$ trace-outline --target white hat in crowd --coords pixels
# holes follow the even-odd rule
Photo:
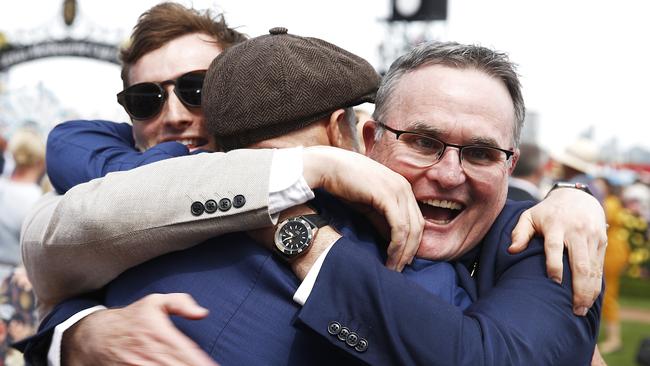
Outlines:
[[[552,153],[551,155],[554,160],[562,164],[584,173],[594,175],[598,169],[597,160],[598,162],[598,149],[595,143],[589,139],[581,138],[576,141],[567,147],[562,151]]]

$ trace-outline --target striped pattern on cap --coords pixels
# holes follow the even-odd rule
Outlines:
[[[218,144],[225,150],[245,147],[256,142],[282,135],[299,129],[328,116],[337,109],[354,106],[366,102],[373,102],[381,78],[371,65],[362,58],[323,40],[287,34],[287,28],[272,28],[270,34],[250,39],[227,49],[214,59],[205,77],[202,94],[202,104],[208,131],[214,135]]]

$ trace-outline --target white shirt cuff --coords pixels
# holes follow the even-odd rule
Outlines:
[[[318,275],[325,259],[325,258],[332,247],[337,241],[329,245],[317,259],[312,267],[311,267],[303,281],[294,294],[293,301],[303,306],[307,300],[315,284]]]
[[[106,309],[106,306],[99,305],[80,311],[55,327],[48,353],[48,366],[60,366],[61,360],[61,346],[63,334],[64,332],[86,316],[100,310]]]
[[[295,147],[297,148],[278,149],[274,150],[271,166],[269,181],[269,198],[268,205],[269,213],[276,221],[279,213],[289,208],[306,202],[314,198],[314,194],[303,177],[303,147]]]

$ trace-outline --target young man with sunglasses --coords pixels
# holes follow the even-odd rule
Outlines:
[[[200,103],[200,92],[205,71],[211,62],[223,49],[247,39],[244,35],[227,26],[223,17],[214,18],[209,12],[203,14],[175,3],[162,3],[143,13],[134,29],[129,46],[123,49],[120,55],[123,65],[121,74],[125,89],[116,98],[132,119],[132,125],[114,123],[106,121],[71,121],[56,126],[50,133],[48,143],[48,173],[57,191],[62,194],[75,185],[114,171],[125,170],[167,158],[187,155],[199,149],[214,151],[214,143],[205,130]],[[63,164],[74,155],[76,165]]]
[[[203,114],[200,107],[203,78],[210,63],[222,50],[247,38],[227,25],[222,15],[215,17],[208,11],[202,12],[169,2],[156,5],[141,15],[133,31],[130,44],[120,54],[123,65],[121,75],[125,88],[116,98],[132,119],[132,125],[105,121],[71,121],[56,126],[48,135],[47,156],[47,172],[57,192],[62,193],[77,185],[113,172],[127,170],[169,158],[185,156],[198,152],[215,150],[214,138],[206,133]],[[235,156],[228,154],[206,158],[218,174],[211,179],[223,197],[243,196],[249,202],[240,208],[237,214],[250,213],[249,221],[230,218],[234,211],[216,211],[213,220],[227,219],[216,226],[226,232],[272,224],[269,214],[275,218],[284,209],[311,199],[313,195],[310,189],[327,185],[330,192],[352,201],[370,205],[387,218],[396,249],[395,265],[406,263],[408,255],[400,256],[408,245],[411,257],[416,251],[422,218],[411,216],[407,206],[415,204],[408,187],[397,175],[385,176],[383,169],[369,159],[361,162],[353,153],[319,149],[289,149],[275,154],[270,151],[251,151]],[[365,190],[365,186],[352,175],[340,174],[351,169],[353,160],[359,177],[391,181],[400,188],[393,196],[382,196]],[[126,267],[114,267],[116,274],[131,266],[137,258],[131,258]],[[259,182],[259,185],[246,185],[247,182]]]

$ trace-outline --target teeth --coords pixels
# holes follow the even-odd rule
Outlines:
[[[195,146],[197,142],[197,140],[193,139],[181,139],[183,140],[178,140],[176,141],[186,146]]]
[[[436,207],[445,208],[455,210],[460,210],[462,207],[459,203],[451,201],[445,200],[429,199],[431,200],[421,201],[421,202],[428,205]]]

